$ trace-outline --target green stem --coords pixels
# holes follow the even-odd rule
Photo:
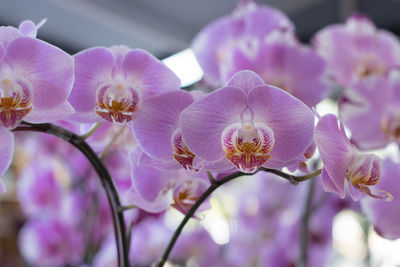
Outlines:
[[[99,157],[102,161],[103,160],[107,153],[108,153],[112,146],[118,139],[122,134],[124,131],[126,127],[125,125],[112,139],[107,145]]]
[[[137,206],[135,205],[128,205],[126,206],[121,206],[118,211],[120,212],[124,212],[124,211],[137,208]]]
[[[81,138],[85,140],[86,139],[95,133],[97,129],[101,126],[102,122],[97,122],[99,123],[95,123],[88,132],[83,135],[80,136]]]

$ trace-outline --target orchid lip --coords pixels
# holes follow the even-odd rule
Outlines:
[[[271,158],[270,152],[274,145],[274,137],[272,129],[262,123],[244,122],[246,123],[236,123],[226,128],[221,137],[222,146],[225,153],[225,157],[232,163],[242,171],[248,173],[254,172]]]
[[[134,89],[121,83],[113,85],[104,85],[99,87],[96,97],[97,101],[95,112],[104,119],[110,122],[115,122],[122,123],[132,121],[134,113],[138,108],[140,98],[138,92]]]
[[[189,149],[184,142],[182,136],[182,135],[180,128],[176,129],[172,135],[171,139],[171,143],[173,150],[173,158],[184,168],[189,171],[199,171],[199,169],[195,168],[194,168],[193,164],[195,157],[195,156]]]
[[[13,79],[11,78],[3,78],[0,82],[0,127],[11,129],[15,128],[32,109],[32,92],[30,84],[26,81],[22,79],[18,78]]]

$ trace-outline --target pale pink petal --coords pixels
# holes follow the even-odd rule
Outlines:
[[[254,72],[249,70],[241,71],[236,73],[231,79],[228,83],[228,86],[237,87],[243,90],[248,93],[250,90],[256,87],[264,85],[264,83],[262,79],[255,73]]]
[[[33,123],[43,123],[50,122],[58,120],[63,119],[73,114],[74,114],[74,110],[70,103],[66,101],[57,107],[49,111],[37,110],[33,109],[24,119],[25,121]]]
[[[134,49],[125,56],[123,63],[123,68],[127,81],[130,81],[133,85],[134,89],[140,92],[140,96],[144,99],[150,96],[180,89],[180,80],[166,65],[144,50]]]
[[[179,127],[179,115],[185,108],[193,102],[193,98],[189,93],[180,90],[180,91],[169,92],[158,96],[151,97],[144,101],[140,109],[136,113],[135,118],[132,123],[132,128],[133,128],[136,140],[143,151],[151,156],[151,157],[159,159],[165,159],[170,158],[173,152],[171,144],[172,133]]]
[[[336,117],[332,114],[329,114],[322,117],[317,124],[315,131],[315,141],[319,151],[325,169],[338,193],[341,198],[344,198],[345,194],[345,177],[349,162],[354,152],[352,147],[344,132],[343,125],[341,125],[341,129],[339,129]]]
[[[176,171],[170,171],[154,168],[148,165],[139,165],[140,159],[142,152],[137,148],[132,151],[131,156],[132,168],[131,176],[132,182],[132,188],[127,192],[126,199],[127,203],[137,205],[142,208],[152,212],[158,212],[168,207],[172,200],[172,194],[169,189],[170,184],[176,175]]]
[[[327,192],[332,192],[340,195],[341,198],[344,198],[345,196],[344,194],[340,194],[340,192],[339,190],[334,183],[333,183],[331,178],[327,172],[326,169],[323,169],[322,172],[322,181],[323,189]]]
[[[0,46],[3,46],[4,50],[6,48],[9,42],[19,37],[22,37],[21,33],[15,28],[10,26],[0,26]]]
[[[283,162],[288,162],[302,155],[312,142],[314,126],[314,116],[310,108],[300,101],[279,88],[271,86],[263,86],[255,88],[249,92],[248,99],[249,108],[254,112],[254,122],[264,123],[271,128],[274,134],[274,145],[270,154],[276,160]]]
[[[351,131],[352,133],[352,141],[361,149],[374,149],[384,147],[389,141],[382,130],[382,123],[385,110],[389,104],[389,99],[391,96],[391,86],[386,78],[381,76],[370,76],[352,85],[352,87],[345,91],[340,100],[339,105],[340,118]]]
[[[47,111],[52,109],[58,106],[68,99],[71,90],[74,77],[73,69],[74,69],[72,57],[60,49],[43,41],[27,37],[22,37],[11,41],[7,48],[6,55],[8,61],[12,67],[15,74],[27,80],[32,85],[33,91],[33,106],[37,109]]]
[[[192,104],[183,111],[181,115],[181,125],[184,142],[192,153],[208,161],[217,161],[222,159],[225,154],[222,148],[221,140],[221,136],[225,128],[231,124],[241,121],[241,113],[246,107],[246,95],[241,89],[233,87],[226,87],[215,91],[209,95]]]
[[[112,80],[111,76],[115,61],[114,55],[106,48],[98,47],[82,51],[74,56],[75,60],[75,79],[73,88],[69,100],[72,105],[78,114],[83,113],[83,117],[87,113],[93,113],[96,105],[96,91],[101,84]]]

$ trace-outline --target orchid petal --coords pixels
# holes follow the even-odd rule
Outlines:
[[[52,109],[58,106],[68,99],[71,90],[74,77],[73,68],[73,58],[62,50],[45,42],[35,39],[27,37],[22,37],[11,41],[7,48],[6,56],[15,73],[21,77],[26,79],[33,86],[33,106],[37,109],[47,111]]]
[[[99,86],[103,83],[110,80],[115,60],[114,56],[108,49],[100,47],[96,47],[81,52],[75,55],[75,80],[69,101],[75,109],[77,113],[93,113],[96,105],[96,92]]]
[[[208,161],[214,161],[221,160],[225,154],[222,148],[221,140],[221,136],[225,128],[231,124],[240,121],[241,112],[246,108],[246,95],[241,89],[233,87],[226,87],[215,91],[209,95],[192,104],[183,111],[181,115],[181,123],[183,138],[185,143],[191,152],[200,157]]]
[[[143,50],[136,49],[129,52],[125,57],[123,63],[123,69],[127,79],[129,81],[133,84],[134,89],[139,91],[142,98],[144,99],[150,96],[180,89],[180,80],[166,65],[150,54]]]
[[[332,182],[336,188],[340,197],[344,198],[345,194],[345,177],[349,162],[354,152],[353,149],[344,132],[343,124],[339,130],[336,117],[332,114],[329,114],[322,117],[317,124],[315,131],[315,141],[319,150],[324,167]]]
[[[279,88],[271,86],[263,86],[255,88],[249,92],[248,99],[249,108],[254,112],[254,122],[258,122],[263,123],[273,130],[275,142],[270,155],[277,160],[284,162],[290,161],[300,155],[302,155],[312,142],[314,125],[314,116],[310,108],[300,101]]]
[[[149,98],[143,103],[141,108],[136,113],[136,117],[131,124],[134,131],[135,137],[139,145],[144,152],[157,159],[166,159],[171,156],[173,152],[171,144],[171,138],[173,133],[178,127],[180,113],[189,105],[193,102],[192,96],[188,93],[184,91],[174,91]]]

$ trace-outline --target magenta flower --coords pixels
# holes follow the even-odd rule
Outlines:
[[[252,44],[251,40],[258,40],[263,38],[275,29],[285,29],[289,31],[294,31],[294,27],[291,21],[280,11],[271,7],[263,5],[258,5],[252,1],[241,1],[231,14],[220,18],[212,22],[199,32],[193,41],[192,47],[199,63],[204,71],[204,80],[208,83],[214,86],[219,86],[227,82],[221,80],[221,70],[223,64],[229,64],[230,56],[228,48],[243,38],[250,40],[246,51],[252,52]]]
[[[13,27],[0,27],[0,135],[2,141],[0,147],[0,176],[9,167],[13,149],[13,135],[9,131],[17,126],[23,120],[34,123],[48,122],[63,118],[73,113],[73,109],[67,101],[73,83],[73,58],[58,48],[45,42],[35,39],[37,28],[31,21],[25,21],[20,24],[19,30]]]
[[[217,90],[186,108],[181,115],[181,120],[183,139],[190,151],[207,161],[215,162],[228,160],[232,166],[246,172],[253,172],[261,166],[280,168],[299,162],[304,161],[304,153],[312,141],[314,116],[310,109],[300,101],[278,88],[264,84],[260,77],[250,71],[241,71],[234,76],[226,87]]]
[[[345,133],[343,124],[338,127],[336,116],[329,114],[322,117],[317,124],[315,131],[315,141],[319,150],[324,167],[322,173],[323,186],[325,191],[337,193],[341,198],[345,198],[345,188],[346,186],[353,200],[358,200],[361,195],[365,194],[378,199],[391,200],[391,195],[385,191],[377,191],[369,187],[377,184],[380,180],[382,176],[382,170],[381,161],[375,154],[363,154],[357,151],[350,142]]]
[[[264,38],[257,39],[253,37],[243,37],[236,42],[232,42],[226,49],[225,54],[229,54],[229,63],[224,64],[221,70],[221,80],[225,82],[229,80],[237,71],[247,69],[256,72],[263,80],[267,84],[273,85],[285,90],[302,101],[309,106],[314,106],[324,98],[330,89],[330,85],[327,76],[325,61],[313,50],[299,43],[292,32],[279,30],[275,30]]]
[[[366,78],[355,83],[347,90],[344,93],[339,103],[340,118],[352,132],[352,142],[361,149],[373,149],[385,147],[388,143],[393,142],[400,144],[400,87],[400,71],[397,69],[392,69],[387,76],[381,76],[377,75]]]
[[[328,66],[333,77],[339,85],[346,87],[362,78],[375,74],[385,74],[393,67],[400,64],[400,46],[399,39],[393,34],[384,30],[378,30],[370,19],[361,15],[354,15],[349,18],[344,25],[337,24],[328,26],[318,32],[314,38],[314,44],[319,54],[327,60]]]
[[[180,87],[180,81],[174,73],[170,70],[161,62],[151,55],[143,50],[137,49],[133,50],[124,46],[114,46],[110,48],[95,47],[85,50],[75,55],[75,82],[69,99],[76,111],[76,115],[72,116],[71,119],[86,122],[95,122],[103,119],[110,122],[124,123],[132,120],[136,111],[142,108],[144,100],[151,96],[179,89]]]
[[[400,223],[399,225],[400,215],[399,205],[400,197],[400,185],[399,181],[400,169],[400,165],[389,159],[383,160],[383,177],[381,182],[376,186],[380,189],[389,188],[395,197],[392,202],[384,202],[369,198],[365,198],[361,200],[361,206],[362,210],[366,215],[368,219],[373,225],[378,234],[379,234],[385,238],[392,239],[400,238]]]

